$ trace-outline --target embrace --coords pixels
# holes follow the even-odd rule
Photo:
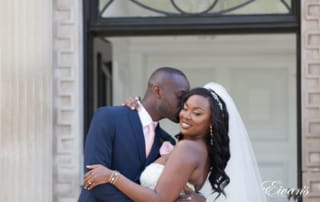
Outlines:
[[[184,73],[177,69],[169,67],[163,67],[155,70],[149,78],[146,92],[141,102],[135,103],[137,110],[133,110],[126,106],[102,107],[97,110],[92,120],[86,141],[84,156],[86,172],[84,179],[84,186],[80,195],[79,202],[103,202],[110,201],[114,202],[137,201],[155,202],[190,201],[206,201],[202,189],[206,183],[210,185],[210,192],[214,194],[213,200],[222,201],[264,202],[265,198],[258,188],[254,188],[249,191],[239,193],[240,186],[244,187],[245,181],[240,182],[238,175],[244,176],[253,187],[261,182],[256,162],[245,130],[241,130],[242,121],[230,97],[223,87],[214,83],[210,83],[202,88],[196,88],[189,90],[189,82]],[[180,124],[180,131],[177,144],[170,135],[161,128],[158,122],[165,118]],[[175,145],[171,152],[160,155],[160,148],[165,141]],[[233,159],[234,152],[239,152],[239,160],[246,160],[247,166],[237,170],[238,161]],[[234,136],[240,136],[242,143],[240,146],[232,144]],[[234,131],[233,117],[240,132]]]

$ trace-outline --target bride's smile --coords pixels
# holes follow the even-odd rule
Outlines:
[[[179,114],[180,120],[181,133],[183,133],[185,137],[189,137],[202,136],[207,135],[210,124],[211,119],[210,118],[211,111],[210,108],[209,100],[206,98],[202,96],[197,95],[193,95],[188,98]]]

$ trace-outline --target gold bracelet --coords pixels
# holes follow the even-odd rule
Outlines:
[[[110,183],[115,184],[117,182],[120,176],[120,174],[117,170],[114,175],[114,178],[112,182]]]
[[[120,175],[120,173],[116,170],[114,170],[111,175],[108,182],[112,184],[116,184],[115,183],[118,179]]]
[[[113,184],[115,184],[119,178],[120,177],[120,173],[117,171],[113,172],[115,173],[114,176],[114,177],[111,182]]]
[[[115,171],[112,171],[112,172],[109,178],[108,183],[112,183],[111,182],[114,177]]]

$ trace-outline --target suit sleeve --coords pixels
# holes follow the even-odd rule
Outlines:
[[[101,164],[109,168],[112,168],[112,161],[113,141],[115,134],[115,128],[114,117],[108,108],[104,107],[97,110],[91,122],[86,141],[84,155],[84,160],[85,164],[84,166],[92,164]],[[90,191],[96,200],[103,201],[110,201],[110,197],[112,198],[117,196],[121,197],[115,187],[109,184],[104,184],[97,187]],[[88,171],[85,167],[86,173]]]

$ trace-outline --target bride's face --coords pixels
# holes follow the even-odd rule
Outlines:
[[[180,121],[180,128],[181,132],[184,136],[185,137],[202,137],[208,134],[209,128],[211,124],[211,113],[210,106],[208,98],[206,98],[200,95],[192,95],[187,99],[182,108],[179,115]]]

